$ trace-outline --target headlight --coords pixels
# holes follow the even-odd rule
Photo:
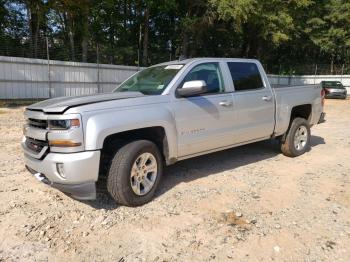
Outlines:
[[[51,130],[66,130],[72,128],[76,128],[80,126],[80,122],[79,119],[72,119],[68,120],[48,120],[48,129]]]

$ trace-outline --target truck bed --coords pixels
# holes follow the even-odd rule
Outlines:
[[[271,84],[271,87],[276,89],[277,88],[303,88],[308,87],[312,86],[310,87],[316,87],[321,85],[314,84],[298,85],[289,85],[275,84]]]

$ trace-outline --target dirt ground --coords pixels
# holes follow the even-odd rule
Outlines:
[[[166,169],[160,189],[152,202],[139,208],[131,208],[115,205],[106,193],[99,193],[97,201],[81,202],[72,199],[58,191],[38,182],[24,167],[20,147],[23,120],[22,116],[23,108],[0,108],[0,261],[212,261],[350,261],[350,100],[326,100],[327,122],[312,128],[312,150],[298,158],[287,158],[280,153],[277,144],[269,141],[249,145],[180,162]]]

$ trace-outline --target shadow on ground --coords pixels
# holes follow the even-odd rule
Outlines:
[[[165,167],[163,178],[155,197],[158,197],[165,193],[178,184],[183,182],[187,183],[200,178],[218,174],[218,173],[272,158],[280,154],[279,142],[275,140],[268,140],[218,152],[181,161],[171,166]],[[99,187],[97,200],[93,201],[85,201],[84,203],[88,204],[97,209],[116,209],[118,206],[110,196],[107,191],[100,187]],[[311,136],[311,149],[321,144],[325,144],[325,140],[321,137],[317,136]]]

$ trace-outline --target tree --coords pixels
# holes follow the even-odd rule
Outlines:
[[[45,34],[47,27],[46,15],[48,10],[46,2],[39,0],[24,0],[23,2],[26,8],[29,28],[30,41],[32,52],[33,57],[38,57],[39,41]],[[41,43],[42,45],[40,49],[42,49],[44,43]]]
[[[305,72],[305,69],[295,70],[300,63],[350,63],[349,45],[350,47],[350,9],[348,0],[187,0],[12,0],[0,0],[0,55],[24,56],[46,58],[45,37],[49,39],[50,59],[95,62],[131,65],[138,65],[138,50],[140,50],[140,65],[145,66],[169,60],[170,58],[208,56],[240,57],[259,58],[270,72]],[[170,41],[172,45],[169,50],[168,45]]]
[[[326,57],[330,60],[331,66],[331,71],[333,74],[333,65],[335,61],[342,63],[346,62],[350,62],[349,56],[350,40],[350,2],[346,0],[330,0],[325,2],[324,8],[320,10],[316,16],[308,20],[308,28],[306,28],[306,33],[308,33],[313,42]]]

